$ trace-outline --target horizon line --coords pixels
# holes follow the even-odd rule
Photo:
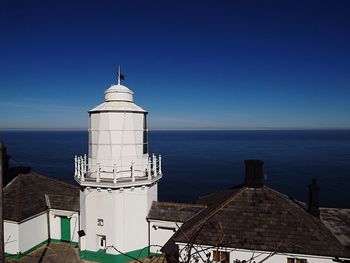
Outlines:
[[[327,131],[336,130],[350,130],[350,127],[330,128],[275,128],[267,127],[265,128],[245,128],[239,129],[241,128],[233,129],[179,129],[148,129],[148,131],[168,131],[172,132],[173,131],[314,131],[329,130]],[[0,132],[5,131],[49,131],[63,131],[84,131],[88,132],[89,130],[90,129],[70,128],[0,128]]]

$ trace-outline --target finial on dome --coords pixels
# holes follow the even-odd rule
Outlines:
[[[121,80],[124,80],[125,78],[123,74],[121,74],[120,67],[120,65],[118,65],[118,74],[117,72],[118,78],[118,85],[120,85]]]

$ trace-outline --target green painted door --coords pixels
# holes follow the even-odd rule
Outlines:
[[[69,219],[66,217],[61,217],[61,240],[64,241],[70,241],[70,219]]]

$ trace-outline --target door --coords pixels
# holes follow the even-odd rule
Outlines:
[[[69,243],[70,239],[70,219],[69,219],[66,217],[61,217],[61,240],[64,241],[68,241]]]
[[[97,247],[100,249],[106,249],[106,236],[104,235],[97,235]]]

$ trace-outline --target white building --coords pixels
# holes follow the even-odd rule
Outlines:
[[[318,208],[318,196],[319,188],[314,180],[309,187],[310,199],[308,205],[296,200],[268,187],[264,184],[263,167],[263,162],[258,160],[246,160],[246,174],[244,184],[202,197],[197,202],[205,207],[198,211],[194,211],[191,217],[185,221],[164,246],[162,250],[167,256],[167,262],[222,262],[226,263],[243,262],[290,263],[313,263],[350,262],[350,209]],[[151,208],[150,214],[153,220],[162,221],[165,216],[162,212],[165,208],[158,204]],[[175,205],[172,214],[179,209]]]
[[[19,259],[44,244],[51,242],[70,242],[72,246],[77,246],[79,239],[77,231],[79,230],[79,187],[75,186],[29,171],[26,171],[16,176],[4,189],[4,232],[5,254],[8,257]]]
[[[128,88],[120,84],[120,78],[118,84],[110,86],[105,92],[105,99],[102,104],[89,111],[89,151],[88,156],[75,157],[75,178],[81,187],[80,199],[81,215],[81,236],[80,243],[81,255],[87,260],[97,260],[122,261],[148,254],[148,225],[146,218],[153,201],[157,201],[158,192],[157,183],[162,176],[161,163],[161,156],[149,156],[148,145],[147,112],[133,102],[133,92]]]

